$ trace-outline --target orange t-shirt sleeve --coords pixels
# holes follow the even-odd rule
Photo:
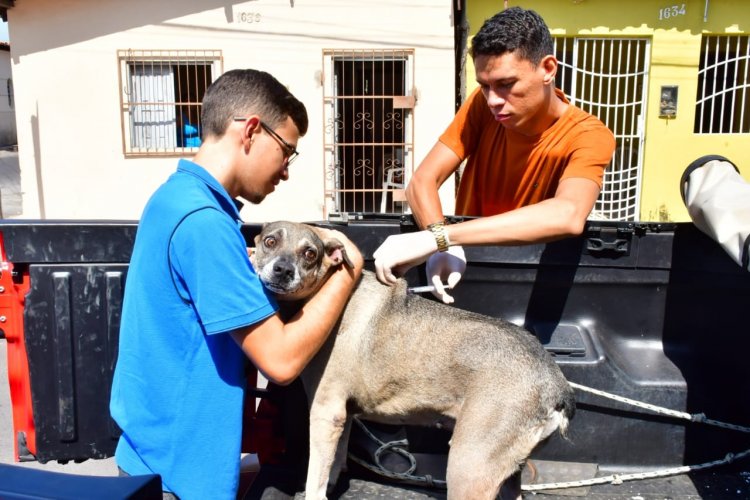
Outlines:
[[[570,178],[585,178],[590,179],[597,183],[600,188],[602,187],[604,171],[610,162],[616,145],[615,139],[611,131],[604,126],[586,127],[577,134],[570,147],[571,151],[568,163],[559,180]]]
[[[464,160],[476,150],[484,123],[491,114],[484,98],[479,88],[476,88],[461,106],[448,127],[438,140],[448,147],[458,156],[460,160]]]

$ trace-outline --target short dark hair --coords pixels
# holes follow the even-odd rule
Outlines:
[[[512,7],[498,13],[486,20],[480,29],[472,39],[471,54],[473,58],[483,55],[497,56],[507,53],[514,53],[522,59],[527,60],[536,66],[548,55],[554,55],[554,47],[552,37],[549,29],[539,14],[532,10],[526,10],[520,7]]]
[[[269,73],[252,69],[235,69],[223,74],[209,86],[203,97],[201,115],[202,138],[223,136],[233,118],[237,116],[259,115],[263,121],[273,128],[279,126],[290,116],[302,137],[308,130],[308,116],[304,104],[294,97],[288,89]]]

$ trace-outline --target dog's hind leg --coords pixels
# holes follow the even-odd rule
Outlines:
[[[516,485],[513,476],[539,441],[538,432],[530,427],[525,421],[523,409],[509,407],[507,403],[501,408],[491,404],[487,398],[481,397],[464,403],[456,422],[449,452],[447,474],[448,500],[477,499],[495,500],[503,483],[510,478],[508,487],[502,494],[513,492],[514,498],[520,499],[520,486]]]
[[[329,478],[336,454],[338,444],[344,430],[347,419],[346,408],[346,401],[342,398],[319,398],[317,394],[310,410],[310,454],[306,485],[306,500],[321,500],[326,499],[326,494]],[[337,478],[331,477],[332,482]]]

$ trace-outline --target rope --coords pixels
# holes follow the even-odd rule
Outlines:
[[[433,487],[447,488],[447,481],[435,479],[430,475],[420,476],[412,474],[416,469],[416,459],[402,446],[408,446],[408,440],[399,440],[386,443],[382,441],[369,430],[356,416],[354,420],[371,440],[380,446],[375,453],[375,466],[351,454],[348,455],[351,460],[374,473],[396,480],[422,485],[426,484]],[[700,464],[676,467],[654,471],[625,474],[616,474],[584,480],[532,485],[522,485],[521,490],[531,492],[544,490],[582,487],[608,483],[618,485],[626,481],[649,479],[677,475],[710,468],[731,463],[744,458],[750,455],[750,449],[735,453],[728,453],[724,458]],[[576,389],[629,405],[690,422],[705,424],[746,433],[750,433],[750,427],[731,424],[707,418],[703,413],[691,414],[650,404],[587,387],[570,381],[570,386]],[[380,456],[387,452],[397,453],[407,458],[411,464],[407,472],[395,472],[387,469],[380,463]]]
[[[729,453],[723,459],[707,462],[702,464],[683,466],[655,471],[626,474],[617,474],[585,480],[522,486],[522,491],[536,491],[552,489],[561,489],[588,486],[608,483],[619,485],[626,481],[647,479],[671,476],[728,464],[750,455],[750,449],[735,454]],[[741,426],[706,418],[704,413],[692,414],[673,410],[642,402],[573,383],[569,381],[570,386],[576,389],[657,413],[688,421],[710,425],[742,432],[750,433],[750,427]]]
[[[584,386],[572,382],[568,382],[571,387],[603,397],[637,407],[649,410],[656,413],[670,416],[676,418],[690,421],[696,423],[701,423],[711,425],[741,432],[750,433],[750,427],[746,427],[719,421],[707,418],[704,413],[692,414],[673,410],[627,398]]]
[[[447,488],[446,481],[432,478],[430,475],[423,476],[419,476],[412,474],[416,470],[417,462],[413,455],[403,448],[403,446],[408,446],[408,440],[397,440],[388,442],[384,442],[376,436],[355,416],[353,419],[368,437],[379,445],[374,454],[375,465],[369,463],[350,453],[348,457],[356,463],[375,473],[388,478],[412,483],[421,485],[426,484],[432,487]],[[387,452],[396,453],[406,458],[410,461],[410,466],[408,470],[404,472],[397,472],[387,469],[380,461],[380,457]]]
[[[750,449],[749,449],[736,454],[728,453],[724,459],[712,461],[697,465],[684,466],[656,471],[625,474],[617,474],[585,480],[573,481],[557,483],[550,483],[535,485],[522,485],[522,491],[535,491],[553,489],[561,489],[588,486],[609,483],[616,485],[621,484],[626,481],[648,479],[676,475],[709,468],[730,463],[750,455]]]

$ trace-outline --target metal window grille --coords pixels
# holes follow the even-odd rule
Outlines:
[[[573,104],[596,116],[614,133],[617,147],[612,161],[605,171],[602,190],[591,217],[618,220],[633,220],[639,215],[642,154],[644,138],[642,123],[646,110],[646,96],[649,61],[649,39],[619,39],[555,37],[555,50],[559,65],[556,82]]]
[[[746,134],[750,132],[750,37],[746,35],[719,36],[715,35],[703,35],[701,43],[701,48],[694,130],[695,134]]]
[[[405,213],[408,209],[403,192],[413,170],[413,112],[415,101],[413,89],[414,67],[414,51],[410,49],[384,50],[376,49],[358,50],[323,50],[323,66],[330,76],[324,83],[324,154],[326,214],[349,212],[380,212]]]
[[[194,154],[200,144],[200,122],[201,100],[206,89],[222,71],[222,56],[219,50],[119,50],[118,54],[123,138],[123,151],[126,157],[159,156],[185,156]]]

